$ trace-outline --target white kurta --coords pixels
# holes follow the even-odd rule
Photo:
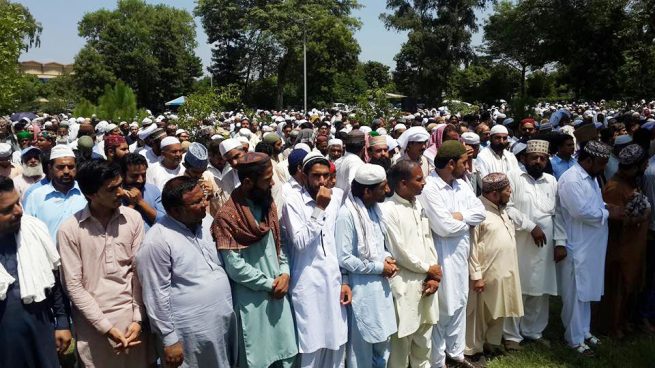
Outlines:
[[[340,304],[340,297],[342,280],[337,256],[334,227],[341,202],[342,190],[333,189],[332,198],[325,211],[318,208],[308,192],[303,187],[302,191],[290,191],[283,208],[282,224],[287,241],[291,275],[289,290],[295,318],[299,349],[302,354],[313,353],[320,349],[337,350],[348,341],[348,332],[346,308]]]
[[[537,296],[546,294],[557,295],[557,283],[556,270],[553,253],[555,245],[565,245],[566,235],[559,214],[556,215],[557,187],[557,181],[554,176],[544,173],[539,179],[535,179],[523,170],[511,170],[508,175],[511,184],[512,194],[506,210],[515,225],[517,249],[522,293],[526,295]],[[546,236],[546,244],[539,248],[534,242],[531,232],[538,225]]]
[[[608,218],[609,214],[602,199],[602,194],[596,180],[592,177],[577,163],[561,176],[558,183],[558,206],[561,211],[567,239],[566,246],[568,252],[567,256],[573,259],[578,300],[583,302],[598,301],[603,294],[604,286],[604,270],[608,236]]]
[[[389,280],[394,298],[398,323],[398,338],[403,338],[416,332],[422,324],[432,325],[437,323],[439,314],[438,297],[434,294],[426,297],[422,295],[423,286],[429,266],[439,263],[427,217],[419,201],[410,202],[396,194],[393,196],[380,206],[387,232],[387,246],[388,250],[396,260],[399,270],[397,275]]]
[[[476,160],[477,168],[480,173],[480,177],[483,178],[490,173],[496,172],[505,173],[515,169],[519,169],[519,165],[515,156],[507,150],[504,151],[502,156],[497,155],[489,146],[480,151]]]
[[[486,218],[486,211],[482,203],[475,195],[468,184],[460,179],[454,181],[452,186],[443,181],[436,172],[428,177],[422,193],[418,198],[427,215],[433,235],[434,242],[442,269],[443,276],[438,293],[440,308],[444,310],[451,316],[459,309],[466,305],[468,297],[469,283],[468,265],[470,248],[470,227],[479,225]],[[455,220],[451,214],[455,212],[459,212],[463,215],[464,221]]]
[[[347,152],[343,156],[335,162],[337,176],[336,177],[336,187],[343,190],[345,197],[350,191],[351,183],[355,176],[357,170],[360,166],[364,164],[361,158],[355,154]]]
[[[230,165],[226,163],[222,171],[219,170],[210,164],[208,165],[207,170],[209,172],[213,175],[216,185],[229,195],[230,195],[235,188],[240,184],[237,173]]]
[[[138,153],[142,155],[147,159],[149,166],[153,165],[159,162],[160,158],[160,157],[155,154],[151,147],[145,145],[145,149],[144,149]]]
[[[148,167],[146,175],[146,183],[154,185],[163,192],[164,185],[171,179],[175,177],[180,176],[184,174],[185,170],[184,166],[180,165],[175,169],[171,170],[163,166],[160,161]]]

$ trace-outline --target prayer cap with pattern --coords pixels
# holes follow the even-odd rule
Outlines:
[[[510,185],[509,179],[504,173],[500,173],[496,172],[497,173],[491,173],[485,176],[482,180],[482,189],[484,193],[488,193],[502,190],[506,187]]]

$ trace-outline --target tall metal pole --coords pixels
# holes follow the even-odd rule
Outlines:
[[[304,88],[304,114],[307,114],[307,70],[306,49],[306,31],[303,24],[303,66]]]

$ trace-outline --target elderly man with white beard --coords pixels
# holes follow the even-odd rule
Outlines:
[[[41,150],[35,147],[27,147],[21,151],[22,174],[13,178],[15,188],[22,200],[24,194],[31,185],[43,179],[45,176],[41,160]]]

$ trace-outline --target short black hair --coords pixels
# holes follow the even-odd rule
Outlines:
[[[388,182],[392,190],[395,192],[399,184],[403,180],[410,180],[412,172],[419,164],[413,160],[402,159],[390,168],[387,174]]]
[[[0,176],[0,193],[8,193],[14,191],[15,188],[13,180],[11,178],[4,176]]]
[[[362,198],[365,189],[373,190],[381,183],[375,184],[365,185],[353,180],[351,183],[351,192],[353,196],[358,198]]]
[[[206,145],[208,152],[210,156],[215,156],[217,155],[222,156],[220,152],[220,144],[223,140],[216,139],[214,140],[210,140],[210,142]]]
[[[446,167],[451,160],[457,161],[458,159],[453,158],[441,157],[440,158],[436,157],[435,156],[434,162],[435,168],[438,169],[442,169]]]
[[[162,204],[167,213],[173,209],[184,205],[183,196],[194,189],[198,183],[198,179],[193,178],[186,176],[180,176],[170,179],[164,186],[161,197]]]
[[[131,166],[143,166],[148,167],[148,163],[146,158],[142,155],[137,153],[129,153],[123,157],[120,163],[121,165],[121,171],[123,174],[127,173],[128,167]]]
[[[365,146],[365,141],[360,141],[362,142],[349,142],[345,144],[345,151],[351,153],[355,154],[359,154],[361,151]]]
[[[77,172],[76,179],[82,193],[86,196],[97,193],[98,191],[106,181],[114,179],[121,175],[120,166],[115,163],[111,163],[105,160],[91,160],[83,164]]]
[[[259,142],[255,147],[255,152],[264,153],[269,156],[272,156],[274,152],[274,148],[271,144],[264,142]]]

